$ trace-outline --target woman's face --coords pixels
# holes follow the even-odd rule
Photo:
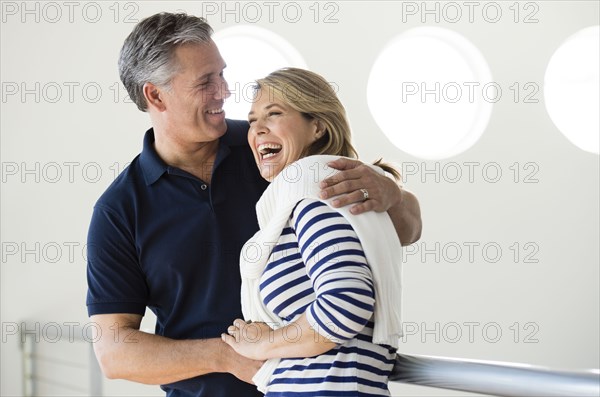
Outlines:
[[[270,90],[261,89],[257,93],[255,100],[252,105],[248,118],[250,125],[248,136],[248,141],[253,152],[259,171],[264,179],[270,181],[288,165],[299,159],[304,149],[321,137],[320,123],[315,119],[310,120],[283,102],[270,94]]]

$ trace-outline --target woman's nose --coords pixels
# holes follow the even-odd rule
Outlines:
[[[268,129],[264,123],[260,120],[255,120],[257,121],[254,121],[251,128],[251,132],[252,132],[256,135],[261,135],[269,133]]]

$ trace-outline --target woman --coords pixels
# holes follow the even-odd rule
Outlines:
[[[250,129],[248,139],[262,176],[272,182],[256,205],[260,230],[244,247],[241,254],[242,306],[246,322],[238,318],[222,337],[238,353],[256,360],[267,360],[253,381],[267,396],[328,395],[388,395],[387,378],[393,366],[398,339],[401,335],[399,261],[401,247],[388,214],[371,212],[356,216],[350,214],[348,208],[334,209],[318,197],[319,181],[337,172],[327,166],[327,162],[340,156],[356,158],[356,152],[350,142],[350,131],[343,107],[329,84],[319,75],[302,69],[286,68],[274,72],[265,78],[257,81],[256,96],[249,114]],[[392,168],[378,164],[396,175]]]

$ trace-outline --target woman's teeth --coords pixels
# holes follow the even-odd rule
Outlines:
[[[282,146],[277,144],[267,143],[269,144],[263,144],[259,145],[257,149],[263,160],[274,156],[280,152],[282,148]]]

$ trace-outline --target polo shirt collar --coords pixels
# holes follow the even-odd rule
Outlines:
[[[140,163],[147,186],[151,185],[157,181],[165,172],[168,172],[170,167],[158,156],[154,146],[155,138],[153,128],[150,128],[145,134],[143,142],[143,149],[140,155]],[[220,138],[218,150],[214,165],[215,169],[230,152],[230,148]]]
[[[140,164],[145,179],[146,185],[150,185],[157,181],[167,170],[168,166],[159,157],[154,147],[154,142],[155,140],[153,128],[150,128],[145,134],[143,142],[143,149],[140,155]]]

